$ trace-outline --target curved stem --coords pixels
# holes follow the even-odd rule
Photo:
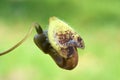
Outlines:
[[[23,39],[22,39],[12,47],[2,52],[0,52],[0,56],[4,55],[10,52],[22,44],[31,34],[34,27],[36,27],[36,28],[40,27],[39,24],[35,23],[33,23],[28,32]]]

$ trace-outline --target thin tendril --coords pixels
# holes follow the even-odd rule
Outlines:
[[[10,52],[19,46],[31,35],[32,31],[34,28],[34,27],[38,27],[38,24],[37,23],[33,23],[28,32],[23,39],[22,39],[12,47],[2,52],[0,52],[0,56],[4,55]]]

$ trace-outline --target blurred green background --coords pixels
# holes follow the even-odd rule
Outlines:
[[[23,38],[26,33],[33,22],[37,22],[41,25],[43,29],[47,29],[49,17],[54,16],[55,16],[61,19],[66,22],[74,28],[82,37],[84,39],[86,48],[84,50],[78,49],[79,55],[79,62],[77,67],[71,71],[60,69],[51,58],[50,56],[45,54],[37,48],[33,41],[33,38],[36,33],[34,29],[33,34],[18,48],[6,55],[2,56],[0,56],[0,80],[120,80],[120,25],[120,0],[7,0],[0,0],[0,52],[1,52],[7,49],[16,43],[22,38]]]

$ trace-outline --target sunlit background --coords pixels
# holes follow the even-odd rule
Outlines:
[[[85,46],[86,46],[84,50],[78,49],[79,55],[79,61],[78,66],[74,69],[70,71],[66,70],[64,70],[58,67],[49,55],[45,54],[40,50],[37,47],[34,43],[33,40],[34,35],[36,34],[35,30],[33,30],[32,35],[19,47],[13,51],[6,55],[2,56],[0,56],[0,80],[120,80],[120,25],[120,0],[32,0],[34,1],[26,0],[0,0],[0,52],[1,52],[9,48],[22,39],[27,32],[29,28],[33,22],[37,22],[41,25],[43,29],[47,29],[48,25],[48,21],[49,17],[54,16],[55,16],[61,19],[66,22],[81,35],[85,42]]]

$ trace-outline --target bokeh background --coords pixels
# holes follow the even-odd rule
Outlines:
[[[50,56],[45,54],[37,48],[33,41],[33,38],[36,33],[33,29],[32,35],[19,47],[13,51],[6,55],[2,56],[0,56],[0,80],[120,80],[120,25],[120,0],[0,0],[0,52],[1,52],[7,49],[12,46],[23,38],[26,33],[33,22],[37,22],[41,25],[43,29],[47,29],[48,25],[48,21],[49,17],[54,16],[55,16],[61,19],[66,22],[81,35],[85,42],[85,46],[86,46],[84,50],[78,49],[79,55],[79,61],[78,66],[74,69],[70,71],[61,69],[57,66]]]

